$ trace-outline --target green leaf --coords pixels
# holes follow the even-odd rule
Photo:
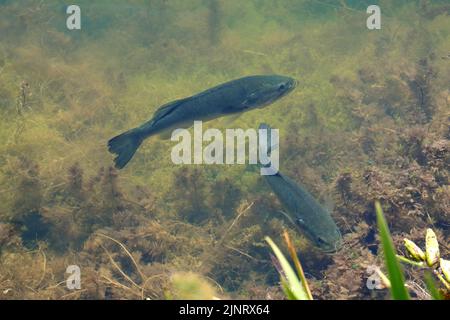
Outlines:
[[[300,300],[309,300],[307,294],[304,290],[296,274],[287,260],[281,251],[275,243],[269,237],[265,237],[265,239],[268,243],[272,249],[280,264],[280,265],[284,272],[285,278],[282,277],[282,285],[284,290],[287,294],[289,298]]]
[[[425,279],[425,283],[427,287],[427,290],[431,296],[434,300],[442,300],[443,298],[441,294],[437,288],[432,276],[430,272],[428,271],[426,271],[424,277]]]
[[[291,300],[298,300],[298,299],[295,294],[294,294],[290,288],[288,283],[285,277],[281,276],[281,284],[283,291],[288,299]]]
[[[396,253],[390,233],[390,232],[383,214],[380,203],[377,201],[375,204],[379,232],[384,253],[386,267],[388,271],[389,279],[391,283],[391,294],[393,299],[398,300],[409,300],[409,295],[405,286],[405,281],[403,273],[399,262],[397,259]]]

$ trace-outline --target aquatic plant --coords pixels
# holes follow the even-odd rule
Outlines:
[[[292,259],[294,263],[297,274],[296,274],[283,254],[278,247],[269,236],[265,238],[272,249],[278,261],[280,267],[279,271],[280,275],[282,288],[289,299],[298,300],[312,300],[313,298],[304,274],[303,269],[297,255],[295,248],[294,248],[287,232],[284,232],[284,237]]]
[[[399,262],[406,263],[422,269],[429,268],[425,273],[425,282],[428,290],[428,294],[434,299],[439,300],[445,295],[440,292],[430,275],[434,274],[444,286],[447,293],[450,289],[450,262],[444,259],[440,258],[439,245],[435,234],[431,229],[427,229],[426,236],[426,248],[425,252],[411,240],[404,238],[404,244],[410,258],[396,254],[392,239],[382,211],[380,203],[376,202],[375,204],[378,224],[385,258],[386,268],[388,269],[389,277],[388,279],[380,272],[381,279],[386,279],[383,281],[390,290],[393,298],[397,300],[404,300],[410,298],[407,290],[407,285],[401,268]]]
[[[215,289],[208,281],[197,274],[193,273],[176,273],[171,276],[171,287],[170,291],[166,293],[166,299],[187,300],[206,300],[219,299]]]
[[[208,21],[209,29],[208,27],[209,33],[209,38],[212,45],[217,45],[220,41],[221,32],[222,26],[222,14],[221,9],[222,3],[221,5],[221,0],[210,0],[212,1],[208,1],[209,5],[209,14]]]
[[[397,256],[400,261],[422,269],[427,268],[433,273],[444,286],[448,292],[450,289],[450,262],[440,257],[439,243],[438,243],[436,235],[433,230],[429,228],[426,232],[425,240],[426,248],[425,252],[416,244],[412,241],[406,238],[404,240],[404,244],[409,257],[409,258],[399,255]],[[436,297],[436,292],[432,295]],[[429,283],[432,280],[428,280]]]
[[[409,300],[409,295],[406,289],[404,276],[399,263],[396,256],[395,249],[394,245],[391,238],[390,233],[379,202],[375,202],[375,208],[377,216],[378,227],[383,248],[384,257],[386,266],[389,276],[389,285],[390,289],[393,299],[398,300]]]

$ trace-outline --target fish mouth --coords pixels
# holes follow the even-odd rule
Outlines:
[[[334,243],[334,247],[332,246],[330,246],[326,248],[321,248],[324,253],[332,255],[333,254],[337,253],[342,247],[342,242],[339,240],[338,240]]]
[[[298,83],[299,82],[295,79],[291,78],[290,80],[286,82],[286,89],[278,94],[277,99],[278,99],[285,96],[295,89],[297,87]]]
[[[294,79],[292,79],[291,83],[291,87],[290,85],[291,89],[292,89],[296,88],[298,85],[298,80]]]
[[[284,93],[285,94],[289,93],[290,92],[297,87],[298,83],[298,81],[296,79],[292,78],[287,82],[287,87]]]
[[[331,255],[335,254],[340,249],[336,248],[329,248],[325,249],[321,248],[321,251],[326,254]]]

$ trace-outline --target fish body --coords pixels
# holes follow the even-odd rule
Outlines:
[[[233,80],[214,87],[192,96],[165,104],[158,109],[150,120],[139,126],[111,139],[108,143],[109,151],[117,155],[115,162],[116,168],[123,168],[131,159],[143,140],[153,135],[177,128],[190,127],[194,121],[206,121],[223,116],[241,113],[257,108],[261,108],[270,104],[292,91],[296,86],[297,82],[289,77],[277,75],[255,75]]]
[[[309,193],[305,187],[279,172],[272,175],[264,175],[267,182],[287,212],[286,214],[290,221],[309,239],[318,247],[326,252],[332,252],[336,251],[341,247],[342,241],[342,237],[339,229],[328,211]],[[267,154],[279,147],[271,144],[272,134],[271,127],[263,122],[258,129],[267,131],[267,140],[261,142],[266,144]],[[264,166],[269,168],[270,164]]]
[[[315,198],[301,185],[280,173],[264,176],[267,182],[287,212],[289,218],[301,231],[311,241],[324,252],[335,252],[341,247],[342,239],[341,234],[338,228],[330,214],[325,208],[321,206]]]

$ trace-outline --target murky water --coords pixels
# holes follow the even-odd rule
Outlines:
[[[398,251],[403,252],[403,236],[423,245],[426,228],[434,228],[441,246],[441,255],[448,258],[450,216],[449,161],[450,5],[448,1],[214,0],[76,1],[77,9],[67,11],[67,5],[59,1],[0,1],[0,299],[126,299],[203,298],[284,299],[265,238],[269,235],[284,251],[282,232],[287,229],[298,251],[315,299],[386,299],[387,290],[369,290],[366,285],[370,265],[384,267],[379,247],[373,202],[380,199]],[[334,254],[325,253],[287,218],[290,209],[283,206],[254,164],[175,164],[170,154],[177,142],[154,135],[144,140],[129,163],[121,170],[114,168],[113,155],[108,152],[108,140],[151,119],[158,107],[239,77],[274,73],[294,78],[298,84],[292,92],[265,107],[247,110],[238,117],[224,116],[203,123],[203,133],[208,129],[257,129],[261,122],[279,130],[279,171],[309,192],[333,218],[343,237],[342,248]],[[80,290],[66,287],[68,266],[78,266],[81,278]],[[416,269],[409,267],[407,279],[420,284],[421,275]],[[183,279],[196,285],[195,297],[183,291]],[[366,12],[369,4],[380,7],[382,16]],[[241,102],[249,104],[253,96],[245,96]]]

